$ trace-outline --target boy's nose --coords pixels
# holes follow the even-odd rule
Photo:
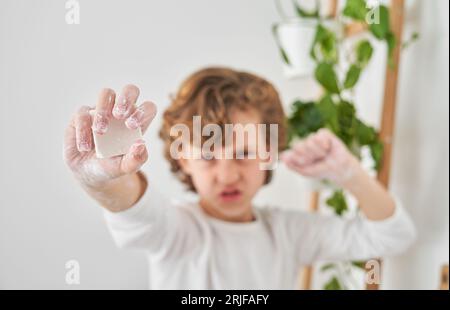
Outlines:
[[[216,168],[217,166],[217,172],[216,170],[217,175],[216,177],[220,184],[230,185],[236,183],[240,178],[240,174],[238,165],[236,164],[234,160],[230,159],[219,159]]]

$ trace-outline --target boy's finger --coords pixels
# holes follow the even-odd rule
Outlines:
[[[305,142],[307,149],[313,154],[316,159],[319,159],[325,157],[327,153],[322,147],[320,143],[317,143],[316,139],[313,138],[315,138],[314,136],[305,141]]]
[[[101,134],[106,133],[108,127],[109,121],[112,116],[112,111],[113,105],[115,101],[115,92],[111,89],[106,88],[101,91],[98,99],[93,123],[93,129],[96,133]]]
[[[121,94],[114,105],[113,112],[113,116],[117,119],[126,119],[129,115],[133,113],[135,109],[135,104],[140,93],[139,88],[134,85],[130,84],[124,87]]]
[[[326,146],[331,149],[332,148],[336,146],[342,147],[346,147],[342,140],[337,137],[333,132],[326,128],[323,128],[319,130],[317,135],[321,138],[319,139],[328,145]]]
[[[311,164],[312,165],[301,166],[303,167],[298,167],[298,172],[302,174],[303,175],[316,178],[323,178],[324,176],[330,169],[327,162],[323,161],[320,162]]]
[[[293,145],[292,149],[299,159],[305,163],[303,164],[307,164],[313,161],[315,159],[314,158],[311,153],[306,146],[306,142],[305,140],[297,142]]]
[[[283,152],[281,156],[281,160],[287,164],[295,165],[296,166],[301,166],[306,165],[310,162],[304,159],[304,157],[300,156],[291,150],[292,151],[287,151]]]
[[[76,144],[79,152],[87,152],[93,150],[93,142],[91,126],[92,126],[92,120],[91,116],[89,112],[91,108],[86,106],[82,106],[79,110],[74,119],[75,130],[76,136]]]
[[[317,135],[321,137],[326,137],[328,138],[335,137],[334,133],[329,129],[327,128],[320,128],[322,129],[318,130]]]
[[[136,109],[132,115],[126,120],[125,125],[130,129],[136,129],[140,127],[144,133],[157,113],[156,106],[153,102],[148,101],[143,103],[140,107]]]
[[[120,166],[120,169],[123,174],[128,174],[133,173],[139,170],[148,158],[148,153],[145,144],[144,140],[137,140],[131,147],[128,153],[123,156]]]
[[[290,169],[297,172],[298,173],[302,173],[302,165],[298,165],[300,164],[294,159],[296,157],[294,156],[288,156],[290,155],[284,157],[283,161],[289,169]]]
[[[319,131],[313,138],[316,143],[326,152],[328,153],[330,151],[331,147],[331,139],[328,135],[323,133],[324,132]]]
[[[302,153],[303,152],[304,156],[307,155],[309,159],[309,162],[313,162],[321,159],[326,155],[326,151],[325,153],[320,146],[316,145],[314,138],[315,134],[311,135],[306,139],[302,141],[301,148]]]
[[[72,120],[66,129],[64,134],[63,157],[65,161],[65,162],[69,164],[79,153],[76,141],[76,130],[74,126],[74,120]]]

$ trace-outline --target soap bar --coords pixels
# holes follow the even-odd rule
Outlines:
[[[130,148],[138,139],[142,139],[142,133],[140,128],[134,129],[129,129],[125,124],[125,120],[118,120],[113,117],[109,121],[108,129],[107,132],[101,135],[96,133],[93,130],[93,136],[95,145],[95,149],[97,158],[109,158],[115,156],[126,154]],[[95,115],[95,110],[91,110],[90,113],[92,117]]]

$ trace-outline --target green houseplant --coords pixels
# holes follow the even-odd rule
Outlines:
[[[330,27],[330,18],[322,16],[318,0],[314,10],[307,11],[294,0],[291,0],[298,20],[305,20],[314,21],[315,33],[310,43],[308,54],[314,64],[314,68],[311,73],[323,90],[323,95],[315,101],[296,100],[292,105],[292,110],[288,116],[289,140],[305,137],[321,128],[328,128],[338,136],[355,156],[361,159],[363,149],[366,148],[373,162],[373,167],[375,171],[380,169],[383,151],[383,145],[378,136],[378,131],[358,117],[354,102],[353,90],[357,85],[360,77],[372,57],[374,50],[371,40],[366,37],[360,39],[353,45],[352,49],[343,51],[342,45],[347,38],[335,29],[343,29],[351,23],[359,23],[376,40],[382,40],[387,46],[389,66],[394,66],[392,59],[394,49],[398,43],[391,29],[389,8],[383,5],[370,6],[367,0],[347,0],[344,7],[332,20],[338,23],[340,27]],[[325,285],[324,289],[347,289],[358,285],[348,285],[352,282],[352,268],[364,269],[364,262],[348,262],[327,264],[322,267],[322,271],[329,271],[332,276]],[[349,209],[346,195],[342,189],[334,188],[331,195],[325,202],[337,215],[342,216],[347,213]],[[294,66],[290,58],[298,55],[286,51],[280,33],[280,24],[276,24],[271,28],[285,66]],[[285,16],[279,1],[275,1],[281,16]],[[417,33],[405,45],[418,38]]]

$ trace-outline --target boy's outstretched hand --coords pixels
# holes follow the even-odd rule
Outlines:
[[[102,159],[96,157],[93,136],[93,131],[99,134],[107,133],[109,121],[113,118],[124,120],[127,128],[134,129],[140,127],[143,133],[147,129],[156,114],[156,105],[151,102],[144,102],[139,106],[135,106],[139,95],[139,89],[133,85],[128,85],[123,88],[121,95],[116,99],[116,93],[110,89],[103,89],[100,93],[95,109],[84,105],[73,116],[65,132],[64,141],[64,161],[87,192],[108,209],[118,211],[128,207],[138,199],[142,190],[142,181],[136,173],[149,157],[143,140],[136,141],[125,155]],[[90,110],[95,110],[94,117],[90,115]]]
[[[327,129],[321,129],[316,133],[309,136],[305,139],[294,144],[292,148],[281,155],[281,160],[291,169],[305,176],[310,177],[329,180],[353,194],[358,201],[360,208],[369,219],[374,220],[383,220],[393,215],[395,208],[395,202],[393,198],[385,188],[376,180],[369,176],[360,164],[357,158],[351,153],[340,139]]]
[[[315,178],[329,180],[339,185],[343,185],[347,181],[361,168],[357,159],[350,152],[341,140],[335,136],[332,132],[327,129],[322,129],[315,133],[310,135],[304,140],[295,143],[290,150],[284,152],[281,156],[281,160],[291,169],[305,176]]]

